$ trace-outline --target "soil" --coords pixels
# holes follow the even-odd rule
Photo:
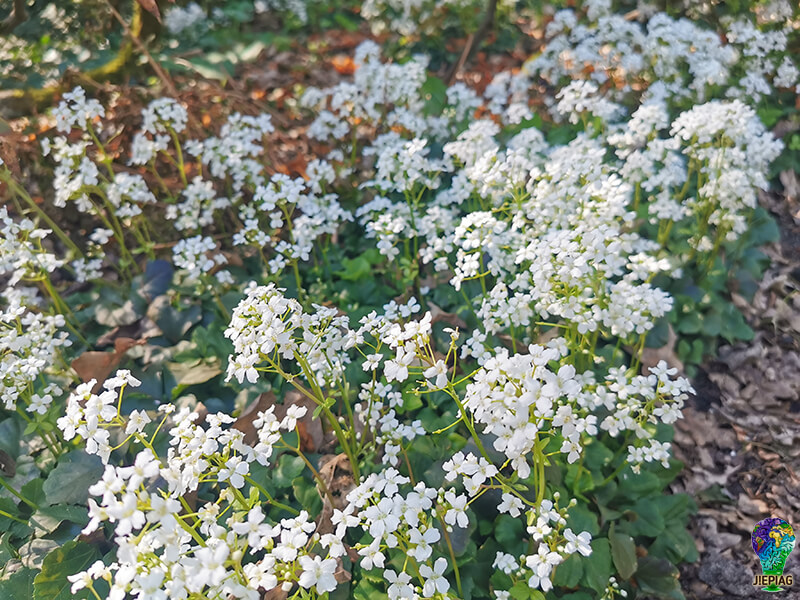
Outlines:
[[[756,522],[768,517],[781,517],[794,526],[800,535],[800,208],[796,173],[782,172],[783,192],[761,195],[761,202],[779,222],[782,241],[765,249],[771,263],[752,302],[733,297],[756,333],[751,342],[721,347],[716,359],[708,361],[693,382],[697,393],[677,424],[674,446],[675,455],[687,465],[672,487],[673,491],[690,493],[699,507],[690,524],[700,555],[696,563],[681,566],[681,584],[688,600],[704,600],[724,598],[772,598],[776,596],[753,586],[753,576],[762,572],[751,546],[751,533]],[[776,597],[784,599],[800,599],[800,550],[789,556],[784,573],[794,575],[796,584]]]

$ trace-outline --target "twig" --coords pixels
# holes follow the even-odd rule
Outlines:
[[[14,0],[13,9],[10,15],[0,23],[0,35],[4,35],[12,32],[15,28],[26,20],[27,20],[28,16],[26,9],[26,0]]]
[[[490,0],[484,17],[478,29],[475,34],[470,34],[465,45],[460,57],[450,70],[445,79],[448,86],[452,84],[459,72],[470,57],[474,50],[478,48],[485,37],[493,25],[498,2],[497,0]]]
[[[176,87],[167,73],[153,57],[142,42],[137,35],[134,34],[119,12],[115,9],[110,0],[106,0],[106,4],[115,18],[121,25],[126,35],[133,43],[145,56],[153,69],[166,88],[169,95],[175,97],[178,95]]]

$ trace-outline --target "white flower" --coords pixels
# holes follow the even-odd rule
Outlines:
[[[247,462],[243,461],[241,457],[233,456],[225,462],[225,467],[219,470],[217,478],[221,481],[229,480],[231,485],[235,488],[240,489],[244,486],[244,476],[249,473],[249,466]]]
[[[385,364],[384,371],[387,381],[391,381],[395,380],[401,382],[405,381],[408,377],[408,367],[416,357],[413,352],[406,351],[402,346],[397,349],[397,355],[395,359],[389,361]]]
[[[334,574],[335,573],[337,564],[335,559],[329,558],[324,560],[317,556],[312,557],[305,555],[299,557],[298,561],[300,566],[303,570],[298,581],[301,586],[308,589],[315,585],[317,593],[321,594],[332,591],[336,588],[337,584]]]
[[[584,556],[588,556],[592,553],[592,549],[590,545],[591,535],[585,531],[577,535],[573,533],[571,529],[567,528],[563,534],[565,538],[568,542],[565,547],[565,551],[570,554],[578,552]]]
[[[414,588],[410,584],[411,578],[406,572],[397,573],[390,569],[384,570],[384,577],[390,584],[387,591],[390,600],[412,599],[414,596]]]
[[[152,421],[145,411],[140,411],[134,410],[128,417],[128,422],[125,431],[125,435],[130,435],[136,432],[141,433],[146,425]]]
[[[429,380],[436,378],[433,387],[440,389],[446,386],[447,382],[447,367],[443,360],[438,360],[436,363],[424,371],[423,375]]]
[[[425,579],[425,583],[423,587],[423,594],[427,597],[431,597],[437,592],[441,594],[446,594],[450,588],[450,584],[443,575],[447,567],[447,560],[441,556],[435,561],[433,569],[426,564],[420,565],[420,575]]]

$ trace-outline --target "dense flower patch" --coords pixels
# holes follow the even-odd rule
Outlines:
[[[685,525],[692,501],[663,491],[681,466],[670,458],[671,429],[693,388],[679,369],[697,362],[722,338],[745,339],[751,332],[729,300],[729,285],[758,279],[764,261],[756,248],[775,233],[757,198],[783,148],[753,108],[765,97],[791,95],[799,74],[785,50],[794,26],[788,5],[773,3],[754,19],[725,22],[726,35],[657,12],[640,23],[610,12],[607,2],[555,14],[545,50],[516,73],[500,73],[482,95],[461,82],[449,87],[428,73],[425,56],[391,62],[372,41],[357,47],[353,77],[327,89],[306,89],[299,103],[312,121],[307,132],[327,150],[311,159],[302,178],[277,172],[264,155],[277,129],[269,115],[231,114],[213,136],[187,140],[190,112],[174,98],[152,100],[128,149],[118,150],[102,104],[77,87],[52,111],[59,135],[43,141],[43,155],[54,165],[53,206],[92,225],[83,237],[43,211],[4,165],[0,173],[13,201],[0,210],[0,275],[5,283],[0,306],[0,523],[1,591],[34,588],[36,597],[181,598],[552,598],[681,597],[673,565],[696,555]],[[448,2],[421,2],[415,11],[446,11]],[[395,2],[367,2],[365,18],[378,10]],[[657,361],[646,351],[673,344]],[[403,32],[411,13],[388,25]]]

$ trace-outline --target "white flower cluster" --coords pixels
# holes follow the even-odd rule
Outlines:
[[[286,592],[301,588],[321,594],[335,590],[337,561],[346,551],[339,536],[320,533],[307,511],[271,523],[262,509],[258,486],[250,477],[250,465],[255,462],[267,466],[283,431],[291,431],[307,409],[297,406],[290,408],[283,420],[276,419],[273,406],[254,421],[258,442],[254,447],[245,443],[242,431],[226,427],[235,420],[226,414],[207,415],[205,427],[193,423],[199,416],[184,409],[174,414],[175,407],[165,403],[158,410],[164,414],[156,431],[162,429],[172,413],[169,451],[163,462],[154,453],[152,437],[144,430],[151,422],[149,414],[138,410],[125,417],[119,411],[124,387],[140,385],[127,371],[120,371],[105,383],[99,396],[90,392],[96,381],[83,384],[70,396],[67,414],[58,423],[68,441],[78,434],[86,441],[86,452],[99,454],[107,466],[103,476],[88,492],[101,500],[89,499],[90,522],[83,533],[92,533],[105,521],[113,523],[117,548],[116,561],[104,568],[97,565],[71,577],[73,594],[101,577],[112,583],[108,598],[143,597],[185,598],[193,594],[257,600],[263,592],[280,587]],[[118,429],[143,447],[129,466],[108,465],[111,432]],[[205,503],[187,514],[185,495],[207,482],[219,488],[219,501]],[[247,499],[240,491],[248,485],[251,492]]]
[[[196,29],[207,21],[207,16],[202,7],[195,2],[191,2],[184,6],[171,6],[165,11],[163,20],[166,27],[172,36],[177,36],[183,34],[188,30]]]
[[[231,178],[234,191],[241,192],[245,185],[253,187],[264,183],[262,174],[263,164],[257,159],[263,151],[262,139],[274,130],[269,114],[255,116],[246,116],[236,112],[230,116],[222,127],[218,136],[212,136],[202,140],[192,140],[186,143],[186,150],[208,167],[211,175],[223,180],[227,177]]]
[[[341,223],[352,220],[352,215],[342,207],[335,194],[323,194],[324,187],[335,180],[335,174],[330,164],[324,161],[317,161],[310,166],[309,182],[300,178],[292,179],[282,174],[274,174],[266,184],[255,187],[252,203],[243,203],[239,210],[239,218],[243,226],[233,237],[233,245],[251,245],[265,255],[271,252],[272,256],[267,262],[269,271],[276,275],[282,272],[287,265],[309,260],[314,244],[319,238],[336,233]],[[283,239],[282,231],[288,227],[290,239]]]
[[[376,130],[380,133],[387,133],[393,128],[401,128],[419,136],[431,132],[441,134],[451,129],[455,118],[459,122],[470,110],[478,105],[478,98],[473,92],[461,84],[447,95],[448,104],[439,116],[425,114],[425,97],[423,87],[427,79],[426,71],[428,58],[418,55],[402,64],[380,62],[380,48],[372,41],[363,42],[356,50],[355,61],[357,68],[352,82],[346,81],[324,90],[312,87],[307,89],[301,100],[302,105],[315,111],[315,119],[308,130],[308,136],[322,140],[336,139],[348,143],[354,134],[359,135]]]
[[[9,303],[0,310],[0,406],[9,411],[14,411],[20,403],[26,405],[26,411],[44,414],[54,398],[60,396],[61,392],[57,387],[49,384],[37,393],[33,391],[47,369],[54,364],[60,348],[71,345],[67,332],[59,331],[65,327],[65,318],[61,315],[49,316],[28,309],[23,302],[22,294],[13,294],[10,289],[4,293]]]
[[[241,383],[245,378],[253,384],[258,378],[257,366],[265,362],[273,369],[280,371],[280,359],[296,360],[303,370],[303,375],[310,380],[318,378],[327,379],[339,377],[350,360],[345,351],[353,347],[358,340],[358,334],[349,328],[347,316],[339,316],[336,309],[316,305],[314,314],[306,313],[298,301],[284,296],[284,290],[273,285],[257,286],[253,283],[246,289],[246,296],[234,310],[230,324],[224,333],[234,345],[234,355],[230,358],[227,370],[227,381],[234,377]]]
[[[731,102],[712,101],[695,107],[679,116],[672,124],[671,134],[686,144],[683,151],[696,166],[702,184],[697,191],[697,197],[686,203],[687,209],[698,217],[697,237],[690,241],[702,251],[714,246],[713,237],[732,241],[747,230],[749,211],[757,206],[757,189],[768,189],[767,173],[769,165],[781,152],[783,144],[768,132],[752,108],[736,100]],[[709,223],[716,229],[716,235],[712,236],[708,230]]]
[[[421,36],[435,35],[448,22],[452,22],[464,29],[464,25],[477,20],[485,5],[475,0],[365,0],[361,6],[360,12],[363,18],[367,19],[370,23],[373,34],[379,35],[388,31],[407,37],[415,38]],[[508,0],[500,0],[500,10],[514,4]]]
[[[471,526],[471,503],[496,492],[498,513],[525,520],[530,548],[522,557],[499,552],[493,567],[537,590],[550,591],[554,569],[570,554],[591,554],[591,535],[567,527],[568,512],[544,477],[550,460],[581,470],[584,450],[598,434],[619,438],[635,473],[647,463],[669,465],[670,445],[655,438],[656,425],[674,423],[693,388],[663,363],[640,375],[640,353],[648,333],[673,309],[673,298],[654,283],[695,265],[743,233],[771,163],[782,149],[747,103],[798,78],[791,59],[776,61],[787,43],[776,8],[762,11],[758,26],[744,20],[727,23],[728,40],[691,22],[656,13],[644,25],[610,14],[610,2],[597,0],[578,11],[559,11],[548,26],[546,49],[516,74],[499,74],[485,92],[487,118],[472,118],[485,101],[462,83],[447,89],[443,111],[430,111],[426,57],[416,56],[403,63],[382,62],[378,46],[370,41],[356,49],[354,77],[325,90],[307,89],[301,103],[314,113],[308,135],[336,146],[325,158],[311,158],[301,179],[277,173],[261,157],[273,124],[268,116],[231,115],[214,137],[180,143],[190,117],[177,101],[162,98],[146,106],[128,158],[148,175],[115,170],[101,140],[103,108],[77,88],[55,111],[59,131],[84,130],[80,139],[61,137],[42,145],[56,159],[55,206],[72,204],[103,222],[89,235],[89,251],[70,262],[79,281],[101,277],[104,246],[134,236],[147,248],[145,212],[162,212],[179,236],[172,258],[186,281],[206,290],[237,284],[227,270],[228,240],[219,241],[214,225],[235,223],[229,239],[235,248],[262,260],[263,271],[246,288],[224,334],[233,345],[225,380],[258,384],[264,373],[276,374],[318,407],[315,411],[350,462],[355,486],[327,523],[305,512],[277,520],[275,514],[296,510],[276,502],[253,476],[289,446],[282,435],[294,431],[309,409],[295,404],[279,419],[271,409],[258,415],[250,444],[228,414],[199,415],[164,404],[159,413],[120,413],[123,390],[139,382],[123,370],[94,393],[95,381],[77,386],[58,424],[67,441],[78,437],[108,465],[102,480],[91,488],[89,533],[105,521],[114,525],[116,561],[72,576],[73,593],[102,577],[112,582],[111,598],[191,596],[258,599],[271,589],[310,597],[334,591],[349,537],[363,570],[380,570],[391,600],[451,596],[458,566],[447,554],[450,533]],[[11,282],[0,317],[0,396],[4,406],[43,415],[60,391],[51,384],[31,387],[67,342],[64,318],[39,315],[36,294],[18,284],[45,277],[63,263],[42,249],[43,231],[0,210],[0,274]],[[478,323],[464,340],[454,325],[446,351],[438,347],[437,319],[410,292],[361,318],[357,327],[338,308],[309,303],[298,264],[317,259],[351,229],[374,241],[387,273],[411,273],[424,296],[429,289],[463,297]],[[440,488],[412,474],[413,446],[456,426],[471,435],[470,446],[442,459]],[[369,0],[362,9],[366,19],[389,18],[400,32],[427,11],[471,10],[472,2]],[[529,123],[542,78],[554,91],[544,100],[559,128],[550,138]],[[431,433],[414,407],[447,403],[454,423]],[[115,466],[112,453],[128,442],[142,447],[130,464]],[[680,236],[696,250],[691,256],[670,253],[670,241]],[[186,507],[186,495],[202,488],[217,496]],[[295,275],[297,301],[275,282]],[[166,457],[156,455],[158,431],[169,439]],[[168,186],[160,171],[166,163],[178,172]],[[156,200],[156,184],[164,191],[166,210]],[[712,92],[728,99],[704,101]]]
[[[539,55],[526,63],[518,74],[502,73],[485,91],[494,112],[503,112],[506,122],[517,123],[526,117],[530,91],[540,76],[559,89],[560,101],[548,100],[556,116],[567,113],[574,123],[577,115],[584,111],[608,117],[614,113],[615,103],[643,88],[647,97],[665,97],[676,104],[686,100],[703,101],[717,87],[727,88],[728,97],[757,101],[777,88],[790,88],[797,84],[798,70],[787,53],[787,35],[792,29],[791,21],[757,24],[744,17],[726,21],[726,29],[722,35],[686,18],[674,19],[664,13],[655,13],[641,25],[619,14],[611,14],[599,3],[594,3],[583,17],[577,10],[567,9],[557,12],[547,27],[547,45]],[[605,89],[603,94],[598,93],[599,86]],[[581,110],[573,108],[579,102]]]
[[[173,249],[173,261],[176,267],[185,271],[186,275],[185,281],[190,284],[197,283],[204,279],[207,284],[212,285],[212,281],[208,277],[213,274],[217,284],[223,284],[228,285],[233,284],[233,279],[229,271],[219,269],[220,265],[225,265],[228,261],[224,254],[217,252],[217,245],[210,237],[197,236],[180,240]]]
[[[445,529],[445,535],[455,527],[464,528],[470,523],[466,511],[468,498],[451,490],[438,490],[419,483],[411,487],[409,479],[391,467],[379,474],[372,474],[347,495],[348,504],[343,511],[335,510],[333,518],[337,536],[343,537],[348,529],[362,528],[372,541],[356,544],[361,566],[364,570],[382,569],[384,578],[389,584],[387,592],[391,600],[410,598],[431,598],[439,594],[447,594],[451,585],[444,576],[449,561],[443,557],[434,558],[434,547],[444,537],[437,524]],[[411,557],[418,568],[411,572],[407,559],[399,573],[388,566],[393,556]],[[416,586],[411,582],[415,579],[419,582]],[[412,488],[404,493],[404,488]]]
[[[523,479],[531,474],[529,455],[536,449],[537,453],[549,442],[548,438],[559,436],[562,441],[560,451],[566,454],[569,464],[577,461],[582,451],[582,437],[597,434],[596,416],[588,414],[593,402],[582,387],[588,376],[577,374],[573,366],[566,364],[553,373],[546,365],[551,361],[557,361],[561,356],[557,349],[531,345],[528,354],[510,355],[503,349],[484,363],[465,392],[464,403],[478,423],[483,424],[485,433],[495,436],[494,448],[507,456],[511,465]]]
[[[204,179],[198,175],[181,191],[182,201],[168,206],[166,212],[166,218],[175,221],[175,228],[180,231],[193,230],[210,226],[214,223],[215,214],[231,205],[231,201],[226,198],[218,198],[212,182]]]
[[[528,555],[523,555],[518,559],[512,555],[504,552],[497,552],[492,567],[518,580],[526,581],[529,587],[547,592],[553,588],[551,577],[555,568],[571,555],[577,553],[583,556],[590,556],[592,552],[590,533],[585,531],[577,534],[567,527],[568,509],[558,507],[559,496],[557,492],[554,498],[555,502],[546,499],[527,511],[528,526],[527,530],[536,544],[536,551]],[[504,511],[519,517],[522,502],[518,506],[504,495],[504,505],[511,506]],[[510,600],[510,592],[496,589],[494,593],[497,600]],[[575,501],[571,501],[569,507],[574,506]]]
[[[656,366],[650,368],[650,375],[638,375],[631,377],[624,368],[610,369],[604,384],[597,385],[594,391],[596,405],[602,404],[608,412],[598,427],[615,437],[626,431],[632,431],[639,441],[629,447],[629,459],[637,473],[642,462],[660,461],[667,468],[670,444],[657,441],[652,436],[652,431],[647,425],[660,423],[672,424],[682,417],[681,410],[689,394],[693,394],[694,390],[687,379],[675,376],[678,369],[668,367],[664,361],[660,361]]]
[[[63,94],[61,102],[53,111],[53,115],[56,121],[56,131],[67,134],[71,132],[73,128],[84,130],[96,119],[101,118],[105,115],[105,109],[97,99],[87,99],[84,91],[80,86]]]
[[[51,273],[61,266],[64,262],[44,250],[41,242],[51,231],[35,227],[35,223],[31,220],[26,218],[19,221],[11,218],[6,207],[0,207],[0,276],[7,277],[7,289],[12,289],[21,281],[32,280],[42,275]]]
[[[41,312],[42,299],[38,289],[24,284],[49,281],[49,275],[64,263],[43,249],[42,241],[50,232],[36,227],[31,219],[13,220],[5,207],[0,207],[0,278],[4,283],[0,308],[0,407],[13,412],[21,403],[28,412],[44,414],[53,401],[62,391],[52,383],[45,383],[45,373],[55,363],[61,348],[72,345],[68,333],[62,330],[67,324],[62,314],[46,315]]]

